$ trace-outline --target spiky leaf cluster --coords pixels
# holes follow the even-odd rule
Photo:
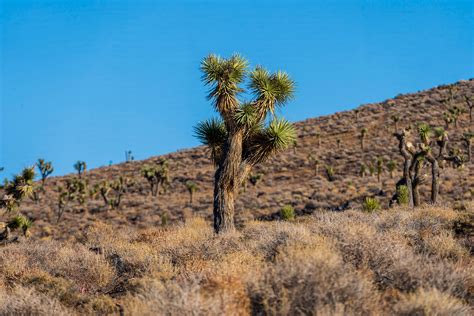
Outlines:
[[[33,183],[35,175],[34,167],[33,167],[23,169],[21,173],[15,176],[14,176],[13,180],[6,182],[4,188],[4,195],[0,201],[0,208],[3,208],[7,210],[7,212],[15,211],[19,206],[22,199],[31,195],[33,191]]]
[[[210,55],[204,59],[201,65],[201,69],[203,73],[203,82],[210,87],[209,97],[222,118],[212,119],[200,123],[194,128],[195,135],[203,144],[209,146],[212,161],[217,164],[221,161],[227,142],[232,135],[240,131],[243,136],[242,160],[252,165],[263,161],[276,152],[286,148],[295,143],[296,133],[292,125],[285,120],[276,118],[275,113],[275,107],[283,105],[293,97],[294,89],[294,83],[286,73],[279,71],[272,73],[260,66],[249,72],[248,67],[248,62],[239,55],[234,55],[227,60],[215,55]],[[248,78],[248,92],[253,96],[253,100],[246,102],[241,102],[238,98],[239,93],[244,92],[242,85]],[[267,121],[267,115],[271,114],[270,122]]]

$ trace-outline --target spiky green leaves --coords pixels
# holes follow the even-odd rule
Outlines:
[[[33,193],[33,181],[35,176],[34,167],[29,168],[25,168],[19,175],[14,176],[13,180],[5,184],[4,190],[5,194],[0,200],[0,208],[5,208],[8,212],[13,211],[17,209],[22,199],[29,196]]]
[[[429,145],[429,140],[431,136],[431,128],[428,124],[424,123],[420,123],[419,125],[418,123],[418,132],[421,140],[424,145]]]
[[[264,119],[267,113],[269,112],[273,113],[276,105],[283,105],[293,97],[294,93],[294,83],[286,73],[279,71],[275,73],[271,74],[265,69],[259,66],[254,69],[250,74],[250,81],[249,88],[256,98],[257,108],[260,119]]]
[[[237,94],[243,91],[239,86],[239,85],[245,78],[247,72],[248,62],[242,57],[236,54],[227,59],[212,54],[203,59],[201,65],[202,79],[205,84],[211,87],[208,95],[208,99],[213,100],[215,108],[218,110],[225,120],[231,119],[230,113],[233,112],[238,105]]]
[[[227,131],[223,121],[218,119],[208,119],[210,120],[203,121],[197,124],[194,128],[194,134],[199,140],[202,144],[206,145],[210,148],[211,152],[211,158],[216,165],[221,157],[222,147],[225,142],[227,138]]]
[[[252,164],[263,162],[274,153],[285,149],[294,144],[297,135],[294,126],[284,119],[274,119],[267,127],[255,132],[247,141],[244,151],[244,157]]]
[[[28,229],[30,229],[33,224],[31,220],[24,216],[20,214],[11,219],[8,223],[7,225],[12,231],[20,228],[25,236],[27,235]]]

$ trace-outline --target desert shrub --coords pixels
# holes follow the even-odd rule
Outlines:
[[[75,315],[72,311],[67,309],[60,304],[56,299],[48,297],[45,295],[36,292],[32,289],[31,289],[18,286],[13,288],[11,292],[8,292],[0,287],[0,315]]]
[[[374,198],[366,197],[363,203],[363,210],[367,212],[373,212],[378,210],[379,208],[380,210],[380,204],[378,200]]]
[[[409,191],[407,186],[405,185],[401,185],[397,187],[397,203],[400,205],[408,205],[409,203]]]
[[[451,296],[436,289],[427,289],[419,288],[416,292],[403,295],[400,300],[395,306],[395,311],[397,315],[446,315],[444,316],[453,315],[471,315],[471,308],[458,299]]]
[[[292,205],[286,205],[282,207],[280,211],[280,217],[281,219],[286,221],[290,221],[294,220],[295,216],[295,211]]]

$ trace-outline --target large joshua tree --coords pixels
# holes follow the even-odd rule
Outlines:
[[[214,204],[213,208],[214,222],[214,228],[216,233],[234,230],[234,202],[239,188],[254,166],[294,143],[296,136],[294,126],[285,120],[277,118],[275,114],[276,107],[283,105],[292,98],[294,90],[294,83],[286,73],[280,71],[271,73],[259,66],[248,73],[248,62],[237,54],[227,59],[214,55],[209,55],[201,62],[202,77],[204,84],[210,87],[208,97],[221,117],[199,123],[195,128],[195,134],[202,143],[208,146],[211,152],[211,157],[216,167],[214,179]],[[237,96],[245,90],[241,87],[248,77],[248,90],[254,99],[249,102],[241,102]]]

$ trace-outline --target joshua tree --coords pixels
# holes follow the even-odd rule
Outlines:
[[[422,170],[427,161],[431,166],[431,202],[436,204],[439,191],[439,163],[445,161],[450,161],[459,166],[462,162],[458,155],[451,154],[450,156],[444,155],[444,149],[448,140],[447,133],[441,129],[435,129],[436,141],[440,147],[439,155],[435,156],[432,151],[431,128],[426,124],[419,124],[418,131],[421,142],[417,149],[407,141],[408,133],[407,129],[395,135],[399,141],[399,146],[400,152],[404,158],[404,171],[403,178],[397,184],[397,191],[402,184],[407,187],[410,207],[420,205],[419,185],[425,182]]]
[[[329,181],[331,182],[335,180],[335,172],[333,167],[331,166],[326,166],[325,171],[326,171],[326,175],[328,180]]]
[[[368,166],[370,176],[373,177],[375,173],[376,169],[375,165],[373,163],[369,163]]]
[[[309,154],[308,157],[309,162],[313,165],[314,169],[315,175],[318,175],[319,173],[319,171],[320,161],[317,159],[311,154]]]
[[[457,106],[454,106],[449,109],[449,113],[451,116],[453,123],[454,121],[454,126],[457,127],[458,125],[458,121],[459,117],[462,113],[463,112],[462,109]]]
[[[445,123],[445,128],[448,129],[449,129],[450,125],[453,121],[452,114],[451,116],[450,112],[444,112],[443,115],[443,119]]]
[[[127,150],[126,152],[125,150],[125,156],[126,160],[124,161],[129,162],[134,160],[134,155],[133,157],[132,152],[131,150]]]
[[[190,196],[190,204],[193,204],[193,198],[194,192],[198,189],[198,185],[194,182],[190,180],[187,180],[185,184]]]
[[[394,123],[395,128],[395,132],[399,131],[398,130],[398,123],[400,120],[400,116],[398,115],[392,115],[391,118]]]
[[[382,157],[378,157],[376,161],[376,165],[377,177],[379,183],[381,180],[381,175],[383,171],[383,165],[384,161]]]
[[[104,181],[98,186],[98,191],[102,197],[106,206],[111,209],[115,209],[119,208],[123,196],[127,191],[128,188],[131,187],[133,183],[127,178],[121,176],[112,182]],[[110,196],[110,194],[111,193],[114,195]]]
[[[145,165],[141,170],[143,177],[147,180],[150,185],[150,189],[152,196],[156,196],[158,193],[161,185],[163,192],[166,192],[166,188],[169,183],[169,173],[168,164],[167,160],[161,159],[156,166]]]
[[[357,119],[358,121],[360,110],[359,109],[355,109],[354,112],[356,121]]]
[[[463,134],[463,136],[462,140],[464,141],[467,151],[467,158],[469,163],[471,162],[472,156],[472,151],[471,149],[472,145],[472,141],[474,137],[474,132],[467,132]]]
[[[336,141],[337,143],[337,148],[340,149],[341,141],[342,140],[338,138]]]
[[[289,147],[297,137],[294,127],[285,120],[276,118],[274,108],[283,105],[293,97],[294,83],[285,72],[270,73],[262,67],[258,67],[249,73],[249,89],[255,99],[246,103],[241,103],[237,97],[244,90],[241,86],[247,75],[247,61],[238,55],[226,59],[213,55],[208,55],[201,64],[201,68],[205,85],[210,86],[209,98],[220,115],[221,119],[214,119],[199,123],[195,129],[195,133],[199,140],[210,148],[212,160],[216,166],[214,181],[214,228],[216,233],[234,230],[234,201],[239,187],[255,165],[266,160],[276,153]],[[270,122],[265,127],[266,117],[270,114]]]
[[[76,171],[77,171],[79,178],[80,178],[85,171],[86,171],[87,167],[86,163],[83,161],[77,161],[73,166]]]
[[[63,213],[68,207],[70,203],[75,201],[82,205],[84,204],[88,195],[87,189],[88,185],[87,181],[83,180],[79,178],[66,179],[65,186],[58,186],[57,189],[58,193],[57,210],[57,218],[56,222],[58,223],[62,217]]]
[[[320,132],[316,132],[315,135],[317,137],[318,149],[322,148],[321,147],[321,134]]]
[[[26,197],[32,195],[33,186],[33,182],[35,174],[34,167],[24,169],[20,174],[15,176],[12,181],[8,181],[4,187],[4,194],[0,201],[0,209],[5,209],[8,213],[17,211],[22,200]],[[11,231],[18,228],[22,228],[26,237],[26,231],[31,225],[31,221],[25,217],[18,213],[7,225],[2,233],[0,233],[0,241],[4,240],[9,241]]]
[[[469,96],[464,96],[465,101],[467,106],[467,108],[469,112],[470,123],[474,122],[473,121],[473,116],[472,114],[474,106],[474,101],[473,103],[472,98],[467,97]]]
[[[46,179],[49,175],[51,175],[54,170],[54,169],[51,162],[45,162],[45,160],[43,159],[38,159],[37,166],[40,172],[42,184],[44,186]]]
[[[366,128],[362,128],[360,134],[359,139],[360,137],[360,141],[361,149],[364,150],[364,148],[365,138],[368,132],[368,129]]]
[[[437,154],[437,159],[440,159],[445,156],[446,148],[448,140],[448,134],[442,127],[438,127],[434,129],[434,133],[437,145],[438,145],[439,149],[438,156]]]
[[[367,167],[363,162],[360,166],[360,169],[359,173],[362,178],[366,178],[365,177],[367,171]]]
[[[387,168],[389,172],[391,180],[392,178],[393,180],[393,174],[396,168],[396,162],[393,160],[389,160],[387,163]]]

